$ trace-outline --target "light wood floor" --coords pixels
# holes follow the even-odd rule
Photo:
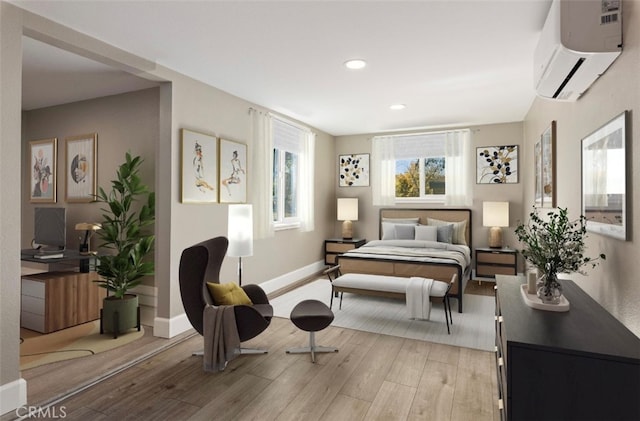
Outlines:
[[[204,373],[201,357],[191,356],[191,352],[202,348],[202,338],[198,336],[186,340],[156,355],[53,406],[59,411],[63,409],[67,420],[163,419],[170,420],[368,420],[499,420],[494,354],[487,352],[352,330],[330,326],[316,335],[318,345],[337,346],[339,353],[317,355],[317,364],[311,364],[309,354],[286,354],[285,349],[308,343],[308,333],[300,331],[287,319],[275,318],[268,330],[244,345],[269,348],[269,354],[256,356],[244,355],[231,362],[223,373]]]

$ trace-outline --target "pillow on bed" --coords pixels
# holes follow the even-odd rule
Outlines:
[[[388,222],[383,222],[382,225],[383,234],[382,236],[382,240],[409,239],[413,240],[415,235],[415,225],[411,224],[402,223],[396,224]]]
[[[450,223],[450,224],[436,226],[437,232],[437,241],[440,242],[447,243],[451,244],[453,236],[454,229],[454,225]]]
[[[426,241],[437,241],[437,226],[419,225],[415,227],[415,240]]]
[[[453,222],[449,221],[445,221],[431,218],[427,218],[428,225],[439,226],[452,224],[453,228],[452,243],[455,244],[467,245],[465,236],[466,226],[467,221]]]
[[[419,217],[411,218],[387,218],[383,217],[381,222],[388,222],[396,224],[409,224],[418,225],[419,223]]]

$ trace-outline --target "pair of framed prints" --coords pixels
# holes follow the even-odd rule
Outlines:
[[[237,142],[185,129],[181,129],[181,165],[182,181],[181,190],[182,194],[181,203],[246,203],[247,197],[247,145]]]
[[[64,176],[66,182],[65,187],[65,201],[70,202],[91,202],[95,199],[97,184],[97,133],[65,137]],[[29,141],[29,169],[30,173],[29,194],[31,203],[57,203],[58,171],[58,138],[53,138]]]

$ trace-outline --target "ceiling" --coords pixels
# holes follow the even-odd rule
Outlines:
[[[249,101],[299,120],[335,136],[412,129],[488,124],[523,120],[535,96],[533,85],[533,55],[551,0],[515,0],[371,1],[195,1],[191,0],[139,1],[58,1],[14,0],[13,4]],[[23,88],[23,108],[30,109],[149,87],[153,83],[25,37]],[[362,58],[369,64],[362,70],[347,70],[342,63],[351,58]],[[405,110],[390,110],[389,106],[397,103],[406,104]]]

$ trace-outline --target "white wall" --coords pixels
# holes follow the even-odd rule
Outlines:
[[[557,206],[568,208],[570,216],[577,217],[581,211],[581,140],[588,135],[625,110],[631,110],[631,141],[627,153],[631,153],[632,168],[627,179],[631,186],[631,204],[628,223],[632,224],[631,237],[627,242],[596,234],[590,233],[587,241],[588,255],[596,256],[602,251],[608,258],[595,270],[587,269],[588,276],[575,275],[570,277],[591,296],[636,334],[640,336],[640,285],[637,272],[640,250],[637,243],[640,236],[640,198],[638,187],[640,183],[640,151],[638,137],[640,122],[640,22],[640,3],[633,1],[623,1],[623,32],[624,48],[622,53],[606,72],[601,76],[579,100],[569,103],[538,98],[533,104],[525,119],[525,147],[527,151],[527,180],[533,180],[533,147],[552,120],[557,120]],[[533,204],[533,181],[525,183],[525,210]]]

